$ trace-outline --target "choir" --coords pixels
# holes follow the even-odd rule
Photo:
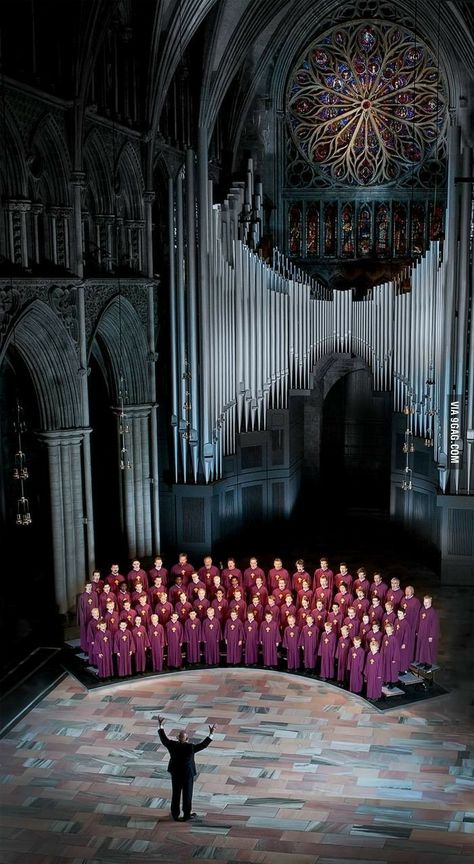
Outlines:
[[[324,557],[311,577],[302,559],[297,559],[292,576],[277,557],[267,575],[253,556],[243,573],[229,557],[226,567],[217,568],[209,554],[197,570],[182,552],[169,573],[158,556],[148,573],[136,558],[127,576],[121,575],[119,565],[114,563],[104,581],[97,569],[78,598],[77,611],[81,648],[101,679],[168,670],[199,665],[216,666],[224,659],[227,666],[242,665],[303,671],[376,701],[381,697],[383,685],[391,689],[414,662],[429,672],[436,662],[439,633],[438,615],[428,594],[420,603],[411,584],[403,590],[396,576],[387,584],[379,571],[369,581],[365,567],[359,567],[354,580],[344,561],[335,574]]]

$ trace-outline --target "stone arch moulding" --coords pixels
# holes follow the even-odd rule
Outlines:
[[[134,405],[149,403],[147,370],[148,350],[143,325],[134,306],[126,297],[116,295],[107,305],[101,314],[91,338],[89,349],[97,359],[105,380],[111,400],[117,404],[120,385],[120,375],[123,371],[128,393],[127,402]]]
[[[63,206],[70,204],[69,180],[71,172],[71,160],[66,140],[62,130],[55,117],[48,113],[39,120],[31,136],[29,144],[30,154],[37,153],[41,161],[42,169],[38,182],[43,189],[41,196],[41,201],[46,204]]]

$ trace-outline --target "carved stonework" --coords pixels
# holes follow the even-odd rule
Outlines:
[[[1,346],[12,321],[21,304],[21,298],[19,290],[11,286],[6,287],[0,287],[0,346]]]
[[[54,312],[59,316],[72,339],[77,343],[78,337],[76,298],[75,288],[69,287],[63,287],[56,285],[52,285],[49,290],[49,302]]]

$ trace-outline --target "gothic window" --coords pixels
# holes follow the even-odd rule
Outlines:
[[[289,206],[289,249],[290,255],[297,256],[301,255],[301,239],[302,217],[302,208],[300,204],[294,204]]]
[[[330,256],[336,254],[336,208],[334,204],[326,204],[324,208],[324,254]]]
[[[345,204],[342,209],[341,214],[341,252],[344,257],[353,256],[355,247],[354,242],[353,208],[351,204]]]
[[[389,237],[389,210],[386,204],[382,203],[377,205],[376,209],[375,224],[375,247],[377,257],[382,257],[390,254]]]
[[[395,257],[404,257],[407,253],[407,218],[406,207],[402,204],[398,204],[394,206],[393,215],[393,249]]]
[[[429,240],[431,241],[440,239],[442,234],[443,218],[443,207],[439,204],[430,204],[429,229]]]
[[[425,242],[424,238],[425,232],[425,210],[423,204],[413,204],[411,211],[411,248],[413,254],[421,255],[424,251],[425,247]]]
[[[372,248],[372,215],[370,207],[366,204],[361,207],[359,211],[358,222],[358,254],[362,257],[370,255]]]
[[[307,231],[306,246],[308,256],[315,256],[319,254],[319,210],[317,204],[309,204],[307,211],[306,227]]]
[[[437,62],[428,46],[415,34],[394,23],[362,22],[357,26],[352,23],[342,24],[329,30],[310,47],[300,59],[291,78],[287,95],[287,113],[291,135],[295,145],[307,163],[317,166],[319,174],[331,181],[354,185],[378,185],[402,180],[434,155],[446,121],[446,95],[440,80]]]

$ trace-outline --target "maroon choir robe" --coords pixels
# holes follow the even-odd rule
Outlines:
[[[345,682],[348,656],[351,645],[349,636],[345,637],[341,635],[338,641],[335,656],[338,662],[337,671],[337,681],[341,682]]]
[[[320,675],[322,678],[333,679],[334,677],[336,643],[336,635],[334,631],[328,632],[324,631],[321,635],[318,652],[318,654],[321,658],[321,662]]]
[[[370,605],[369,601],[366,597],[362,599],[356,598],[352,604],[356,611],[356,614],[361,622],[363,616],[368,610]]]
[[[135,607],[136,614],[141,616],[142,624],[147,625],[150,619],[152,612],[152,608],[149,603],[142,604],[138,603]]]
[[[85,591],[79,595],[77,605],[77,622],[80,628],[80,643],[82,651],[87,652],[88,650],[87,639],[87,628],[88,624],[91,619],[91,608],[100,608],[98,595],[93,589],[90,593]]]
[[[327,621],[333,624],[333,630],[338,637],[340,634],[340,630],[342,625],[343,617],[343,613],[339,611],[337,613],[330,611],[327,616]]]
[[[366,658],[364,672],[364,676],[366,683],[366,694],[368,699],[377,700],[381,698],[383,682],[383,663],[382,658],[379,652],[373,654],[370,650]]]
[[[349,637],[352,639],[359,634],[360,630],[360,622],[357,616],[351,619],[348,615],[344,620],[343,623],[348,629],[349,633]]]
[[[320,587],[321,576],[325,576],[327,578],[328,586],[332,596],[334,580],[334,576],[333,571],[329,568],[324,569],[322,568],[318,568],[314,571],[313,582],[313,591]]]
[[[141,583],[144,590],[147,591],[149,586],[148,576],[146,572],[142,567],[138,570],[130,570],[127,576],[127,580],[128,584],[132,591],[134,590],[137,582]]]
[[[272,591],[277,587],[280,579],[284,579],[286,588],[291,590],[291,581],[290,576],[286,568],[277,569],[272,567],[268,572],[267,580],[268,588]]]
[[[277,603],[272,606],[271,607],[268,603],[265,608],[264,613],[265,615],[269,611],[272,616],[272,620],[279,624],[280,607],[279,607]]]
[[[227,648],[227,664],[240,664],[242,659],[243,641],[245,636],[243,623],[238,617],[235,621],[230,618],[226,621],[224,632],[224,636]]]
[[[193,603],[193,607],[196,611],[198,617],[201,622],[207,617],[207,610],[211,604],[207,598],[196,598]]]
[[[146,667],[146,650],[150,648],[150,643],[145,626],[142,624],[133,628],[132,633],[135,645],[135,668],[136,672],[144,672]]]
[[[95,661],[94,654],[94,647],[95,639],[97,631],[98,623],[98,619],[91,618],[87,626],[87,632],[86,636],[87,646],[87,651],[90,664],[94,665]]]
[[[164,586],[153,586],[147,591],[148,601],[152,610],[155,610],[156,606],[160,601],[160,596],[163,592],[167,593]]]
[[[383,581],[377,585],[375,582],[371,583],[369,591],[369,595],[371,599],[375,596],[377,596],[382,606],[384,605],[385,600],[388,589],[387,585]]]
[[[352,646],[349,651],[347,663],[347,668],[349,672],[349,690],[354,693],[360,693],[363,686],[363,673],[366,657],[364,649],[360,646],[358,647]]]
[[[345,574],[337,573],[334,578],[334,583],[335,587],[339,590],[341,584],[343,583],[347,586],[348,593],[351,593],[352,581],[352,576],[348,573]]]
[[[386,624],[389,623],[394,627],[397,619],[395,612],[391,612],[389,613],[385,612],[382,618],[382,628],[385,633]]]
[[[164,602],[164,603],[160,601],[155,607],[154,612],[159,616],[159,621],[164,628],[169,621],[173,610],[173,605],[168,601]]]
[[[306,619],[310,612],[310,608],[306,608],[302,606],[296,610],[296,622],[300,629],[306,624]],[[316,628],[317,629],[316,625],[314,625]]]
[[[132,665],[131,656],[134,652],[135,648],[134,640],[131,631],[127,629],[123,633],[120,629],[115,633],[114,640],[114,651],[117,656],[117,664],[118,674],[120,677],[127,676],[132,674]]]
[[[327,619],[327,610],[325,609],[319,610],[316,608],[312,610],[312,615],[314,619],[316,625],[321,633],[324,629],[324,625]]]
[[[367,578],[361,579],[359,577],[355,579],[353,585],[353,589],[354,595],[359,587],[364,591],[364,597],[368,597],[370,589],[370,583]]]
[[[302,586],[303,580],[307,582],[310,587],[312,583],[312,580],[309,574],[305,571],[297,571],[292,575],[291,584],[292,590],[297,593],[302,590]],[[311,587],[308,589],[311,590]]]
[[[305,589],[301,588],[297,591],[296,598],[296,604],[298,608],[301,606],[303,598],[306,597],[309,603],[309,607],[310,609],[313,601],[313,593],[311,589]]]
[[[150,582],[153,584],[157,576],[161,576],[162,584],[166,587],[168,579],[168,573],[167,569],[163,567],[159,568],[153,567],[148,572]]]
[[[226,619],[228,612],[228,600],[223,597],[220,601],[216,598],[211,602],[211,606],[215,609],[215,617],[222,623]]]
[[[98,607],[100,611],[102,618],[107,610],[107,601],[112,600],[114,603],[114,608],[117,612],[118,606],[116,595],[111,591],[109,592],[102,592],[99,597]]]
[[[187,663],[196,664],[200,663],[201,655],[200,642],[201,644],[201,631],[202,627],[201,622],[198,617],[195,619],[188,618],[184,627],[184,642],[186,643],[187,657]]]
[[[173,605],[173,608],[180,599],[180,593],[186,593],[186,586],[182,582],[179,584],[175,583],[169,588],[168,595],[169,602]]]
[[[121,611],[123,607],[124,602],[128,599],[131,603],[131,595],[128,590],[122,591],[112,592],[115,593],[116,598],[119,611]]]
[[[242,622],[246,620],[247,612],[247,605],[243,599],[238,600],[234,599],[229,602],[228,610],[230,615],[232,609],[236,610],[239,618]]]
[[[381,642],[380,648],[383,664],[382,670],[382,675],[384,683],[397,683],[400,671],[400,652],[398,640],[393,633],[391,636],[385,634]]]
[[[127,581],[124,575],[120,574],[113,575],[111,572],[106,578],[106,580],[110,586],[112,591],[117,594],[119,587],[122,583]]]
[[[163,668],[163,652],[166,641],[164,628],[159,622],[154,625],[150,622],[148,626],[148,638],[150,643],[152,664],[152,668],[154,672],[161,672]]]
[[[212,564],[208,569],[205,565],[198,569],[198,573],[200,580],[204,582],[207,588],[211,586],[213,581],[214,576],[220,575],[219,569],[216,565]]]
[[[305,669],[309,669],[313,670],[315,668],[317,655],[319,636],[319,631],[315,623],[310,626],[305,623],[301,630],[299,640],[299,645],[303,652],[303,662]]]
[[[128,629],[133,629],[135,620],[137,614],[135,609],[123,609],[121,613],[117,616],[119,622],[122,620],[126,620]]]
[[[244,661],[246,665],[255,665],[258,661],[259,633],[259,625],[256,620],[252,621],[247,620],[244,625],[244,636],[245,640],[244,651]]]
[[[432,607],[427,609],[422,605],[420,612],[418,626],[418,632],[416,642],[415,658],[416,662],[429,664],[432,665],[436,663],[439,632],[439,621],[437,611]]]
[[[280,615],[279,619],[280,627],[282,631],[287,627],[288,620],[288,616],[292,615],[296,616],[296,607],[292,602],[289,606],[285,603],[280,606]]]
[[[404,597],[404,592],[402,588],[395,589],[389,588],[386,595],[386,601],[391,601],[396,612],[400,606],[402,601]]]
[[[113,676],[113,664],[112,647],[113,637],[111,633],[106,630],[104,634],[102,631],[97,631],[95,639],[95,662],[97,666],[98,674],[99,678],[108,678]]]
[[[198,592],[201,587],[206,592],[206,586],[203,580],[200,580],[199,577],[197,581],[191,580],[188,584],[186,591],[187,593],[187,598],[192,604],[198,597]]]
[[[258,575],[261,575],[263,585],[266,585],[266,577],[263,569],[257,566],[257,567],[253,569],[249,567],[245,569],[243,578],[244,584],[245,589],[249,590],[254,583]]]
[[[207,665],[215,665],[219,663],[220,655],[219,651],[221,635],[221,624],[215,616],[214,619],[206,618],[202,623],[201,639],[204,644],[204,660]]]
[[[351,594],[347,593],[337,592],[333,600],[339,604],[340,613],[341,611],[344,618],[347,614],[347,609],[353,605],[353,599]]]
[[[180,668],[182,665],[182,649],[183,633],[182,626],[179,620],[175,622],[169,620],[166,625],[166,642],[168,647],[167,664],[169,668]]]
[[[299,630],[296,624],[292,626],[287,623],[284,632],[282,644],[286,649],[287,653],[287,669],[299,669],[301,660],[300,659],[299,634]]]
[[[406,619],[397,619],[394,632],[396,638],[399,644],[400,656],[400,671],[405,672],[408,670],[409,666],[413,659],[410,655],[411,647],[413,640],[409,625]]]
[[[224,568],[222,571],[221,576],[224,584],[229,585],[230,581],[233,577],[237,578],[239,583],[243,587],[244,581],[242,571],[238,568]]]
[[[103,617],[107,624],[107,630],[113,635],[118,631],[119,627],[119,615],[115,612],[107,612]]]
[[[260,625],[264,617],[264,607],[262,603],[255,605],[254,603],[250,603],[247,608],[247,612],[252,611],[257,622]]]
[[[188,618],[189,612],[194,606],[187,600],[183,602],[178,600],[175,605],[175,610],[178,614],[180,623],[184,626],[185,622]]]
[[[183,583],[186,587],[190,579],[193,572],[195,572],[194,567],[189,562],[183,563],[177,563],[171,567],[171,575],[173,583],[177,575],[181,575],[183,579]]]
[[[371,605],[368,611],[369,619],[372,624],[375,619],[381,626],[382,619],[384,614],[384,610],[382,606],[375,607]]]
[[[329,587],[323,588],[318,586],[313,592],[313,597],[315,604],[319,599],[327,611],[329,610],[332,604],[332,591]]]
[[[257,596],[263,608],[267,605],[268,601],[268,592],[266,587],[262,585],[262,586],[253,585],[249,590],[248,595],[250,602],[254,596]]]
[[[274,619],[268,623],[265,619],[260,626],[259,637],[262,646],[263,658],[263,663],[265,667],[272,667],[277,666],[278,661],[277,652],[277,647],[280,642],[280,631],[277,623]]]
[[[379,647],[383,637],[383,633],[379,630],[378,632],[373,632],[371,628],[366,635],[366,643],[369,648],[370,646],[370,641],[373,640],[377,641]]]
[[[410,628],[415,636],[416,632],[421,604],[417,597],[414,595],[410,598],[405,597],[401,602],[399,607],[405,610],[405,616]]]

